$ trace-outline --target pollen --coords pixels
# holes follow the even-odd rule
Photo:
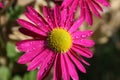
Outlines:
[[[72,39],[70,33],[68,31],[61,28],[56,28],[52,30],[49,35],[47,39],[48,41],[48,46],[54,51],[60,53],[65,53],[66,52],[71,48],[72,44]]]

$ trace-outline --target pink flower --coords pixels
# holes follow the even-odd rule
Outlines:
[[[3,8],[3,5],[1,1],[0,4],[0,8]]]
[[[37,68],[38,68],[37,80],[43,80],[49,72],[52,66],[54,67],[54,80],[60,80],[63,78],[66,80],[70,80],[70,77],[75,80],[79,80],[77,72],[75,68],[75,65],[81,72],[86,73],[86,70],[82,64],[83,63],[87,65],[89,65],[89,63],[84,60],[83,57],[87,58],[91,58],[93,55],[93,54],[89,49],[90,46],[91,48],[94,44],[94,41],[93,41],[87,38],[92,35],[92,31],[91,30],[79,31],[78,29],[81,24],[82,24],[83,20],[83,18],[81,18],[78,20],[74,21],[72,16],[75,14],[70,15],[68,12],[69,12],[69,9],[64,9],[61,11],[59,6],[56,5],[53,10],[46,7],[43,8],[45,19],[40,15],[34,9],[30,7],[28,7],[28,12],[24,13],[27,17],[29,19],[33,22],[31,23],[22,19],[18,19],[17,21],[22,27],[19,31],[26,35],[33,37],[33,39],[24,40],[16,43],[18,50],[19,50],[26,53],[19,58],[18,63],[23,64],[29,63],[27,70],[29,71],[34,70]]]
[[[101,6],[102,5],[108,7],[110,6],[109,2],[106,1],[108,0],[64,0],[63,4],[62,2],[62,7],[67,7],[71,6],[71,10],[76,10],[76,9],[79,4],[80,8],[80,17],[84,17],[84,18],[89,25],[92,25],[93,23],[92,13],[96,16],[100,18],[101,16],[99,12],[101,11],[102,13],[103,10]]]

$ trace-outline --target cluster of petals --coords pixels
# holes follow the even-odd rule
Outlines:
[[[17,42],[16,47],[17,45],[17,49],[25,53],[19,58],[18,63],[23,64],[29,63],[27,70],[29,71],[33,70],[38,69],[37,78],[37,80],[42,80],[47,76],[53,65],[54,71],[53,80],[62,80],[62,79],[66,80],[70,80],[71,77],[74,80],[79,80],[78,73],[77,75],[76,66],[81,72],[86,73],[86,70],[83,64],[90,65],[89,63],[84,60],[84,58],[91,58],[93,55],[89,48],[93,46],[95,42],[89,39],[93,32],[90,30],[86,30],[82,31],[78,30],[78,29],[83,22],[84,22],[84,18],[81,18],[77,20],[74,20],[74,11],[72,11],[67,8],[65,8],[61,10],[59,6],[56,5],[53,9],[51,9],[47,7],[43,7],[44,18],[35,10],[31,7],[28,7],[28,12],[25,13],[26,16],[31,22],[26,21],[22,19],[18,19],[17,21],[22,27],[19,29],[21,33],[33,37],[33,39],[24,40]],[[63,53],[56,52],[54,51],[50,48],[49,47],[47,43],[47,39],[48,35],[54,28],[58,27],[62,28],[66,30],[71,34],[72,40],[72,45],[70,49],[67,52]],[[70,1],[72,0],[68,0]]]
[[[3,4],[4,3],[0,2],[0,8],[3,8]]]
[[[80,17],[83,17],[89,25],[92,25],[93,23],[92,13],[96,16],[100,18],[101,17],[100,12],[100,11],[103,12],[103,10],[101,6],[101,5],[107,7],[111,6],[110,5],[110,3],[106,0],[64,0],[62,4],[62,7],[69,7],[72,9],[70,10],[75,10],[75,12],[78,5],[80,6]]]

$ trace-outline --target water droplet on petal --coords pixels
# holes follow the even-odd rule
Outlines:
[[[81,35],[82,39],[83,38],[87,37],[87,35]]]

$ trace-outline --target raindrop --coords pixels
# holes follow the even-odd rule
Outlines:
[[[87,35],[81,35],[82,39],[83,38],[87,37]]]

